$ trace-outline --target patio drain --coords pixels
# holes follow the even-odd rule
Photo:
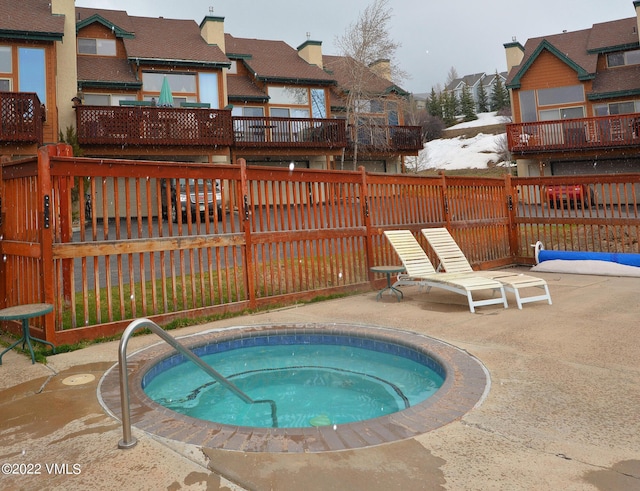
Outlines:
[[[91,382],[95,380],[95,376],[91,374],[79,374],[77,375],[73,375],[66,378],[62,380],[63,385],[73,386],[86,384]]]

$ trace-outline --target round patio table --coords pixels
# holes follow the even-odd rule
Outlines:
[[[374,266],[370,268],[371,272],[385,274],[387,279],[387,286],[379,291],[376,298],[378,301],[386,290],[394,294],[399,302],[403,296],[403,292],[400,290],[392,286],[391,281],[391,275],[395,273],[401,273],[405,271],[405,268],[402,266],[398,266],[383,265],[379,266]]]
[[[0,321],[18,320],[22,320],[22,337],[6,349],[0,355],[0,366],[2,363],[2,356],[16,346],[22,342],[22,349],[27,343],[31,356],[33,365],[35,362],[35,357],[31,341],[36,341],[40,343],[46,344],[51,346],[55,355],[55,346],[50,342],[31,336],[29,330],[28,319],[44,315],[53,311],[53,307],[51,304],[41,303],[39,304],[28,304],[10,307],[4,309],[0,309]]]

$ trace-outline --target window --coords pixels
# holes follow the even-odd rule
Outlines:
[[[522,122],[531,122],[537,120],[537,110],[535,96],[535,91],[531,90],[521,91],[518,93],[520,101],[521,115]]]
[[[327,117],[325,97],[325,89],[311,89],[312,115],[313,118],[325,118]]]
[[[258,117],[264,117],[264,110],[262,107],[248,106],[234,106],[232,110],[232,116]]]
[[[609,104],[609,114],[626,114],[635,112],[635,105],[633,101],[628,102],[624,102],[616,103]]]
[[[538,104],[542,106],[564,104],[584,101],[584,91],[582,85],[572,85],[574,86],[554,87],[556,88],[542,89],[537,91],[538,97]]]
[[[116,105],[120,105],[120,101],[133,101],[137,100],[135,95],[130,95],[112,94],[111,97],[111,105],[116,106]],[[85,104],[86,102],[86,97],[85,99]]]
[[[98,94],[84,93],[84,104],[94,106],[119,106],[121,101],[135,101],[137,96],[130,94]]]
[[[395,102],[389,102],[387,105],[387,114],[388,124],[391,126],[397,126],[399,123],[399,119],[397,105]]]
[[[12,50],[10,46],[0,46],[0,73],[12,73],[13,70],[12,65]]]
[[[359,113],[376,114],[380,114],[384,112],[384,101],[376,99],[360,99],[354,102],[354,108],[355,112]]]
[[[629,65],[633,65],[640,64],[640,50],[631,50],[633,51],[619,52],[611,53],[607,54],[607,63],[609,68],[620,66]]]
[[[354,111],[357,113],[371,113],[371,101],[364,99],[359,99],[354,102]]]
[[[544,110],[540,111],[539,117],[540,121],[550,121],[564,119],[575,119],[584,117],[584,107],[571,107],[569,108],[565,108],[548,110]]]
[[[36,92],[41,103],[46,105],[46,87],[45,64],[45,50],[40,48],[18,48],[18,59],[19,63],[18,70],[18,74],[19,86],[18,91],[23,92]]]
[[[0,91],[10,91],[11,89],[11,80],[7,79],[0,79]]]
[[[219,99],[218,74],[216,73],[203,72],[198,74],[199,80],[199,102],[204,103],[209,103],[211,108],[216,109],[220,107]]]
[[[383,102],[379,100],[374,99],[370,101],[370,111],[373,113],[380,113],[384,112],[384,106]]]
[[[309,105],[308,94],[308,90],[305,88],[284,86],[286,87],[274,87],[270,86],[268,89],[268,94],[270,98],[270,103],[275,104],[300,105]]]
[[[597,116],[602,116],[622,114],[628,114],[638,112],[640,112],[640,99],[635,101],[629,101],[612,103],[606,104],[602,104],[594,106],[594,114]]]
[[[111,39],[78,38],[78,54],[109,56],[116,56],[116,40]]]
[[[91,106],[111,106],[111,96],[108,94],[91,94],[85,93],[84,98],[84,104]]]
[[[175,99],[176,94],[184,93],[196,94],[196,74],[190,73],[172,73],[150,72],[143,72],[143,92],[150,92],[159,93],[161,89],[164,77],[167,77],[171,91]]]
[[[296,118],[309,118],[309,111],[305,109],[285,108],[270,108],[270,115],[273,117]]]

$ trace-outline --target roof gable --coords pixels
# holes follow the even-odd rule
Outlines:
[[[98,14],[94,14],[76,23],[76,32],[78,32],[83,28],[94,23],[98,23],[106,27],[112,31],[116,37],[124,38],[125,37],[132,37],[135,35],[133,33],[129,32],[104,18]]]
[[[546,50],[566,64],[577,73],[577,79],[583,81],[595,78],[597,55],[587,55],[586,60],[588,62],[587,69],[575,60],[584,61],[586,57],[580,53],[571,43],[564,43],[565,48],[570,46],[574,49],[568,50],[563,50],[557,45],[562,43],[554,43],[548,38],[544,38],[540,41],[533,40],[536,46],[532,53],[524,60],[522,64],[514,68],[515,72],[509,78],[507,84],[507,88],[516,89],[520,88],[522,78],[527,71],[535,62],[542,52]],[[531,42],[527,42],[525,49],[526,53],[529,43]],[[575,42],[576,46],[582,43]],[[576,37],[575,41],[581,40]],[[574,41],[573,37],[570,41]]]

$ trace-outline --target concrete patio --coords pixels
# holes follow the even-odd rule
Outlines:
[[[0,463],[4,464],[0,484],[4,490],[87,489],[330,490],[604,490],[611,491],[640,489],[640,383],[640,278],[552,273],[535,273],[549,282],[554,305],[538,302],[518,310],[511,296],[509,310],[490,305],[470,314],[464,297],[444,291],[420,292],[417,287],[404,288],[404,301],[386,295],[376,302],[376,292],[272,311],[171,331],[174,336],[237,325],[327,322],[369,324],[417,332],[450,343],[479,358],[491,376],[491,387],[483,403],[456,421],[418,437],[364,449],[335,452],[287,454],[244,452],[202,448],[147,435],[133,427],[139,444],[125,451],[116,447],[123,434],[120,423],[104,412],[96,392],[101,377],[117,360],[118,342],[111,342],[48,357],[47,364],[31,364],[30,356],[11,351],[4,356],[0,371]],[[153,335],[132,337],[128,353],[160,341]]]

